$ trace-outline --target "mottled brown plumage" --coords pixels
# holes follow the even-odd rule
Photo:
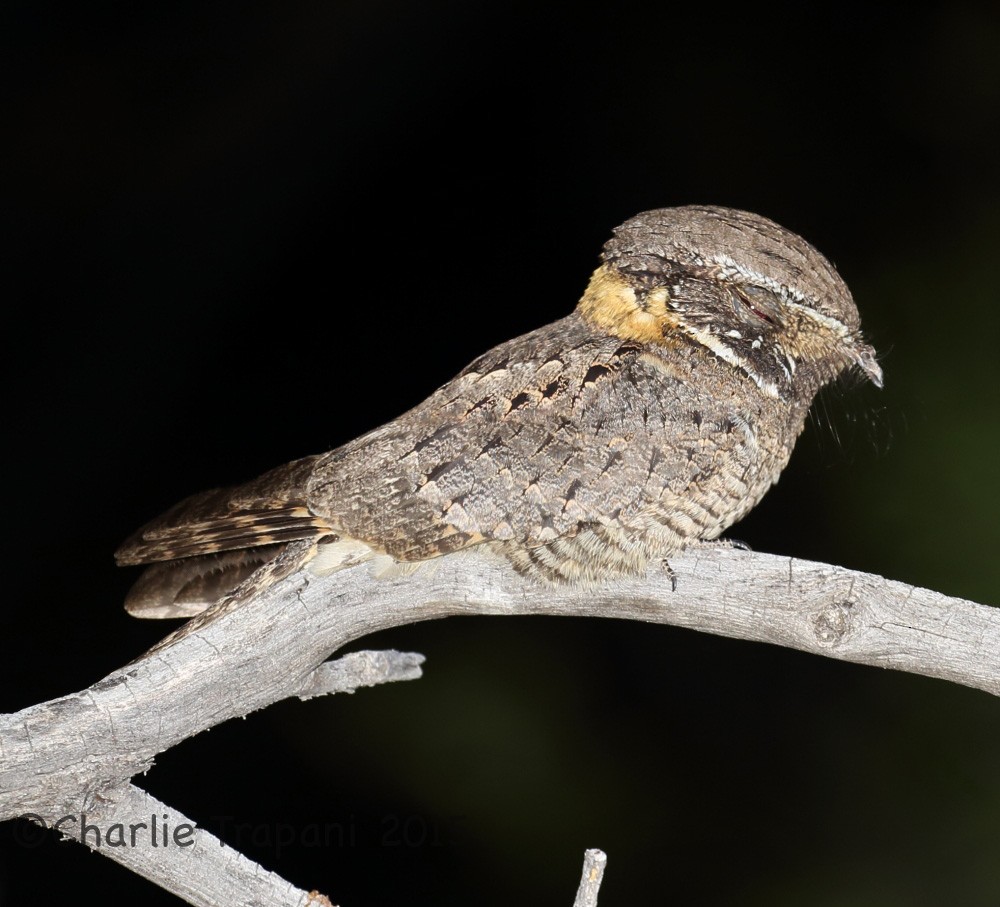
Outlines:
[[[799,237],[756,215],[721,208],[689,207],[647,212],[623,224],[604,248],[603,261],[572,315],[492,349],[409,413],[340,448],[278,468],[245,486],[194,496],[141,530],[117,552],[120,564],[159,562],[130,597],[130,611],[155,617],[194,613],[228,590],[289,540],[316,539],[312,569],[324,571],[371,558],[383,569],[438,557],[471,545],[487,544],[523,571],[554,582],[594,580],[643,570],[650,559],[669,557],[693,541],[714,539],[755,505],[784,469],[817,390],[852,365],[882,384],[873,351],[861,340],[857,310],[844,283],[826,259]]]

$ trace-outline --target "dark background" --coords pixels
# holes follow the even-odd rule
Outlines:
[[[983,4],[952,4],[901,14],[819,5],[737,14],[710,4],[625,3],[596,6],[474,3],[6,4],[0,24],[5,88],[3,158],[3,523],[5,530],[0,707],[6,712],[85,687],[146,649],[169,625],[129,620],[119,605],[135,574],[114,568],[110,553],[134,527],[194,490],[241,481],[285,460],[337,446],[409,408],[490,345],[567,313],[577,300],[611,227],[642,209],[695,202],[747,207],[798,231],[834,260],[853,291],[887,376],[884,393],[849,382],[825,395],[780,484],[733,534],[761,550],[844,564],[990,604],[1000,601],[996,514],[1000,504],[997,251],[1000,240],[1000,15]],[[162,755],[141,785],[270,868],[345,905],[570,903],[585,846],[603,846],[611,856],[601,904],[896,905],[997,903],[1000,885],[1000,703],[949,684],[661,626],[560,619],[463,619],[405,628],[364,642],[425,652],[425,679],[310,703],[288,702],[199,736]],[[0,826],[0,903],[72,898],[75,903],[178,903],[146,882],[72,843],[16,844],[17,823]],[[317,847],[308,829],[338,823],[345,837]],[[278,823],[301,831],[300,847],[275,847]]]

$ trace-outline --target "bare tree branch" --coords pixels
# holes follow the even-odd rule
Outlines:
[[[607,855],[599,849],[586,849],[581,879],[573,907],[597,907],[599,890],[602,883],[607,863]]]
[[[320,668],[329,654],[372,632],[399,625],[461,614],[535,614],[600,616],[673,624],[717,634],[784,645],[825,656],[938,677],[1000,695],[1000,610],[858,572],[770,555],[703,547],[672,559],[676,590],[668,573],[654,569],[645,577],[592,586],[547,587],[524,578],[482,548],[457,553],[404,577],[374,578],[366,564],[325,577],[272,570],[273,585],[262,588],[259,577],[237,594],[236,603],[186,625],[183,631],[90,688],[0,718],[0,819],[33,812],[47,822],[100,809],[139,822],[149,802],[129,781],[152,765],[155,756],[202,730],[291,696],[306,697],[419,674],[419,656],[362,655]],[[130,848],[130,854],[112,856],[193,903],[252,903],[234,855],[231,872],[215,862],[198,871],[188,855],[198,848],[179,848],[168,859],[187,860],[184,873]],[[267,903],[287,903],[268,888]],[[303,893],[289,887],[285,897],[301,897]]]
[[[193,823],[184,816],[133,785],[128,785],[112,797],[97,797],[83,814],[69,814],[72,820],[60,826],[66,837],[82,840],[87,846],[178,895],[190,904],[202,907],[237,904],[249,907],[303,907],[311,903],[318,905],[331,903],[316,892],[307,893],[248,859]],[[84,821],[90,830],[83,834]]]

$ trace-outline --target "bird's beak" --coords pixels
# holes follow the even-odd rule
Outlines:
[[[874,349],[870,345],[858,344],[853,351],[852,357],[853,361],[878,389],[883,388],[883,375],[882,370],[877,361]]]

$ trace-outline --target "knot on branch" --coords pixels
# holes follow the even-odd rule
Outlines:
[[[852,631],[854,602],[847,599],[830,604],[817,613],[813,620],[813,628],[817,642],[821,646],[828,648],[838,645]]]

